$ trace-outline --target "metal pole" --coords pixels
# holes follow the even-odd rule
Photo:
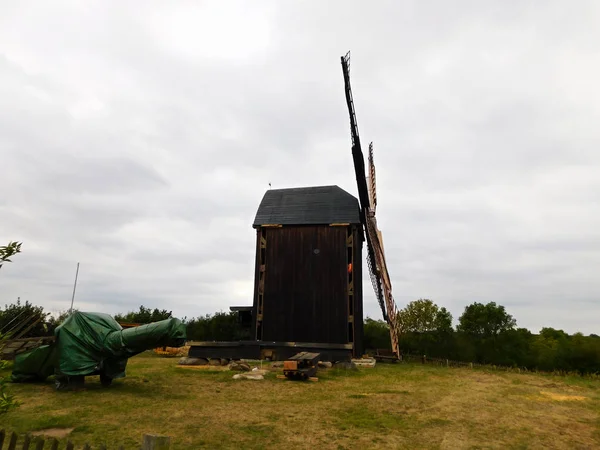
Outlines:
[[[72,312],[75,294],[76,287],[78,275],[79,267],[79,261],[77,264],[77,269],[76,274],[73,291],[72,295],[72,299],[71,306],[69,312],[70,315]]]

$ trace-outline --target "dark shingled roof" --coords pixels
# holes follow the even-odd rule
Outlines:
[[[327,225],[333,223],[344,223],[359,224],[360,220],[358,199],[337,186],[320,186],[314,187],[279,189],[268,190],[265,194],[258,209],[254,222],[253,227],[268,224],[295,225]]]

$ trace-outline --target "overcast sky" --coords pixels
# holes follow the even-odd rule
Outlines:
[[[27,299],[53,313],[69,308],[77,261],[81,263],[75,306],[83,310],[118,313],[144,306],[172,309],[177,317],[190,317],[252,303],[255,237],[251,224],[269,181],[276,188],[336,184],[357,196],[340,57],[351,49],[351,78],[363,148],[374,140],[378,195],[378,222],[382,232],[397,305],[428,297],[458,317],[468,303],[494,301],[505,306],[521,326],[537,332],[543,325],[587,333],[600,333],[600,28],[599,1],[381,1],[228,2],[175,1],[71,1],[33,2],[0,0],[0,239],[23,241],[22,253],[0,270],[1,304]],[[365,312],[373,318],[382,318],[365,269]]]

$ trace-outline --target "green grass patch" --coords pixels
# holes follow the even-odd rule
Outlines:
[[[356,399],[365,398],[368,396],[365,394],[352,394],[348,395],[348,398],[354,398]]]
[[[271,429],[272,428],[266,425],[260,425],[253,424],[249,425],[244,425],[239,427],[240,431],[254,437],[261,438],[265,438],[269,436]]]
[[[383,413],[375,409],[363,406],[348,407],[342,410],[338,410],[335,414],[338,419],[338,428],[342,430],[354,429],[375,431],[398,430],[406,428],[412,419],[406,415],[395,413],[396,414]]]
[[[384,389],[376,391],[378,394],[382,394],[401,395],[405,395],[410,394],[410,392],[406,390],[405,390]]]
[[[217,369],[183,369],[176,367],[177,359],[158,357],[149,351],[130,359],[127,369],[127,377],[116,381],[108,388],[101,387],[98,377],[90,377],[82,392],[56,392],[51,380],[41,384],[15,384],[10,386],[22,405],[0,418],[3,428],[20,433],[51,428],[74,428],[68,437],[79,448],[86,442],[94,446],[137,448],[145,432],[172,436],[172,449],[281,448],[529,448],[600,448],[600,380],[511,373],[407,364],[378,364],[375,368],[319,370],[317,383],[276,379],[276,372],[268,373],[264,380],[233,381],[234,372]]]

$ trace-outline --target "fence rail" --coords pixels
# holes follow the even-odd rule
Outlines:
[[[47,439],[41,436],[32,436],[30,432],[20,438],[15,432],[9,433],[2,429],[0,431],[0,450],[59,450],[59,441],[55,438]],[[171,437],[165,436],[161,436],[146,434],[143,438],[141,446],[141,450],[169,450]],[[67,440],[65,450],[76,450],[75,446],[72,442]],[[80,447],[84,450],[92,450],[92,447],[87,443]],[[108,450],[104,444],[100,444],[97,450]],[[124,450],[124,446],[119,446],[118,450]],[[6,442],[7,446],[4,445]]]

